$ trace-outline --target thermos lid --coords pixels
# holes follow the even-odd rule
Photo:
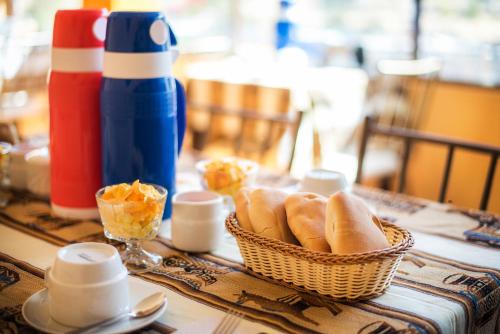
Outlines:
[[[90,48],[103,47],[106,29],[106,19],[107,11],[104,9],[78,9],[74,10],[61,10],[57,11],[54,22],[53,43],[53,48]]]
[[[146,53],[167,51],[177,44],[175,37],[168,24],[163,13],[159,12],[134,12],[118,11],[111,13],[108,19],[108,25],[106,35],[105,50],[108,52],[133,53]]]

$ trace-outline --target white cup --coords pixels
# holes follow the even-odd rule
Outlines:
[[[299,190],[302,192],[310,192],[322,195],[328,197],[336,192],[341,190],[349,192],[350,188],[345,176],[340,172],[323,169],[314,169],[306,173],[306,174],[300,185]]]
[[[74,327],[83,327],[118,315],[129,310],[128,274],[115,247],[101,243],[89,242],[74,244],[61,248],[58,252],[53,266],[47,270],[45,277],[48,289],[49,303],[49,314],[56,321],[64,325]]]
[[[190,252],[207,252],[216,249],[221,243],[223,239],[225,214],[223,197],[215,193],[208,191],[191,191],[175,194],[172,200],[173,205],[172,218],[172,244],[178,249]]]

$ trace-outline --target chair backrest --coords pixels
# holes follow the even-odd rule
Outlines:
[[[403,192],[405,188],[406,174],[412,145],[418,142],[424,142],[447,147],[447,156],[443,176],[440,187],[439,201],[443,202],[446,196],[447,189],[451,171],[452,163],[456,149],[460,149],[478,152],[490,156],[490,161],[484,186],[480,204],[480,210],[487,210],[488,203],[498,159],[500,156],[500,147],[461,140],[427,133],[411,129],[392,127],[381,125],[377,123],[373,116],[369,115],[365,117],[361,143],[359,148],[358,167],[356,178],[356,183],[361,183],[363,169],[363,165],[370,137],[377,135],[399,139],[403,141],[403,145],[401,165],[399,176],[398,192]]]
[[[191,79],[188,83],[187,93],[188,109],[192,121],[197,122],[193,118],[196,114],[205,116],[205,124],[201,126],[205,132],[206,144],[224,137],[232,145],[233,154],[237,156],[247,156],[254,153],[261,159],[282,137],[288,130],[291,144],[289,157],[286,168],[290,170],[294,155],[298,131],[302,117],[302,112],[291,110],[290,105],[290,90],[283,88],[265,87],[253,84],[236,84],[210,80]],[[209,91],[204,93],[205,97],[198,98],[193,88],[194,85],[200,85]],[[201,131],[198,123],[196,131]]]
[[[432,85],[438,75],[441,68],[441,61],[435,58],[428,58],[409,60],[396,60],[390,59],[380,60],[377,64],[377,70],[380,75],[376,80],[371,82],[374,93],[372,99],[372,112],[379,115],[379,122],[386,125],[403,127],[408,128],[416,128],[427,106],[429,99]]]

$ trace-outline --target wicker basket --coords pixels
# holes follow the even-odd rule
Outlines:
[[[351,301],[372,298],[382,294],[390,284],[404,254],[414,243],[412,235],[406,230],[383,220],[381,224],[392,247],[382,250],[350,255],[336,255],[328,253],[312,251],[302,247],[261,236],[241,228],[237,221],[235,213],[231,213],[227,218],[225,223],[227,229],[236,239],[246,267],[252,272],[271,278],[284,285],[292,285],[335,298],[342,301]]]

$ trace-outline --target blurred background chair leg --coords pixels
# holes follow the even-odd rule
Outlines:
[[[20,141],[19,133],[16,124],[12,122],[8,122],[10,123],[0,123],[0,141],[6,142],[10,143],[14,145],[18,144]]]

